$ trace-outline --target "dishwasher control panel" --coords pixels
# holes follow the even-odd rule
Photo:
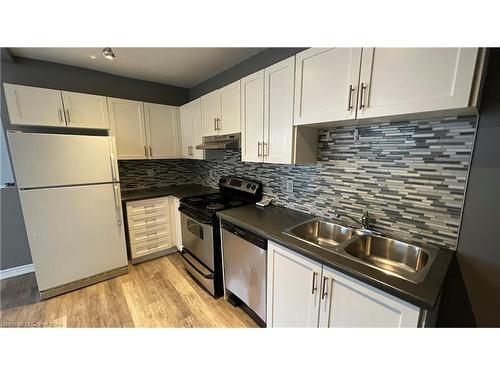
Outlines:
[[[247,241],[264,250],[267,250],[267,244],[268,240],[260,235],[255,234],[248,230],[223,220],[221,224],[221,227],[231,233]]]

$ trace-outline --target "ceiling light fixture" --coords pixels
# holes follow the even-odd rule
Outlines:
[[[91,60],[92,59],[96,59],[96,56],[94,55],[90,55]]]
[[[106,59],[113,60],[115,57],[115,55],[113,51],[110,47],[107,47],[103,49],[103,55]]]

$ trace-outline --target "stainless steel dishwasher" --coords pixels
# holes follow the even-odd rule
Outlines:
[[[222,221],[222,236],[225,288],[230,292],[238,297],[242,301],[266,323],[266,291],[267,269],[267,239],[226,221]]]

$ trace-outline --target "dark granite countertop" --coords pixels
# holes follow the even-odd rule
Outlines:
[[[330,267],[346,274],[415,305],[431,311],[437,303],[442,284],[453,255],[452,251],[440,251],[423,282],[415,284],[377,270],[344,257],[309,244],[282,233],[285,229],[315,217],[298,211],[273,205],[263,208],[252,205],[226,210],[216,213],[219,217],[265,237],[288,248]]]
[[[171,185],[153,188],[122,190],[121,194],[122,198],[122,202],[126,202],[140,200],[144,199],[155,198],[172,195],[178,198],[182,198],[219,192],[217,190],[207,186],[199,184],[181,184],[177,185]]]

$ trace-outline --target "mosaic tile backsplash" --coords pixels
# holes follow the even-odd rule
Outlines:
[[[365,209],[370,212],[374,228],[386,235],[424,245],[455,250],[465,187],[475,134],[476,116],[433,120],[385,123],[360,126],[345,126],[319,131],[318,164],[295,166],[241,162],[241,153],[235,150],[226,151],[224,160],[210,161],[176,160],[134,161],[119,161],[122,189],[149,187],[172,184],[195,182],[216,187],[219,177],[225,175],[237,175],[262,181],[265,193],[273,196],[277,204],[327,218],[333,218],[337,212],[360,218]],[[286,181],[292,178],[294,186],[293,192],[286,192]],[[359,140],[354,140],[353,133],[355,128],[359,129]],[[148,178],[148,170],[153,171],[153,176]]]

